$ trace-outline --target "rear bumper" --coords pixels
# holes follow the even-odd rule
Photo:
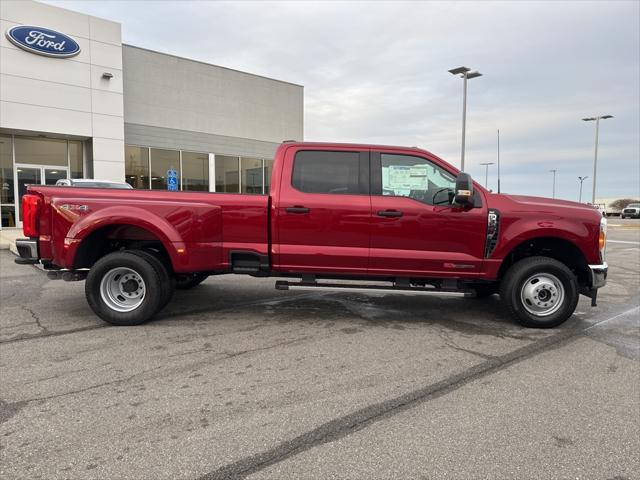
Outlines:
[[[591,288],[596,289],[600,288],[606,285],[607,276],[608,270],[608,265],[605,261],[605,263],[597,265],[589,265],[591,273]]]
[[[18,252],[19,256],[15,259],[15,263],[20,264],[35,264],[39,262],[38,247],[38,239],[23,238],[16,240],[16,248]]]

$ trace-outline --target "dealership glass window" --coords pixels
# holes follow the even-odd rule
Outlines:
[[[242,175],[241,180],[242,193],[253,194],[262,194],[263,178],[263,167],[261,159],[242,157],[241,160],[241,171]]]
[[[351,194],[359,194],[359,152],[315,151],[300,151],[295,155],[292,179],[292,184],[297,190],[308,193]]]
[[[14,177],[13,162],[12,139],[11,135],[0,135],[0,205],[1,227],[16,227],[14,192]]]
[[[239,158],[235,157],[220,155],[215,155],[215,170],[216,192],[239,193]]]
[[[264,193],[268,195],[270,191],[271,177],[273,166],[273,160],[266,160],[265,158],[264,163]]]
[[[69,169],[71,178],[83,178],[83,146],[81,141],[75,141],[71,140],[68,142],[69,162]]]
[[[14,136],[15,148],[15,163],[26,164],[64,166],[68,165],[67,140],[59,139],[36,137],[26,137]]]
[[[209,176],[208,159],[209,157],[207,153],[197,153],[182,151],[182,190],[189,191],[209,191]]]
[[[126,145],[125,150],[125,179],[133,188],[140,189],[149,189],[149,148],[136,146]]]
[[[174,170],[177,172],[178,184],[178,191],[180,188],[179,184],[180,174],[180,155],[179,151],[159,149],[150,148],[151,180],[151,188],[167,190],[167,174],[168,170]]]

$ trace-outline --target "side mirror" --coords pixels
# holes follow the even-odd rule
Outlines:
[[[474,201],[474,196],[473,183],[472,179],[470,175],[464,172],[460,172],[456,178],[455,197],[455,203],[464,206],[473,205]]]

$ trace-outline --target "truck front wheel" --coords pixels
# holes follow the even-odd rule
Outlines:
[[[535,328],[552,328],[566,321],[574,312],[578,302],[579,295],[576,277],[566,265],[552,258],[538,256],[526,258],[517,262],[508,270],[501,283],[500,290],[500,296],[505,305],[517,322],[526,327]]]
[[[164,283],[166,275],[159,262],[152,261],[144,256],[125,251],[108,254],[97,261],[90,270],[86,280],[85,289],[86,298],[92,310],[105,321],[114,325],[123,326],[139,325],[150,319],[159,309],[163,304],[163,293],[167,293]]]

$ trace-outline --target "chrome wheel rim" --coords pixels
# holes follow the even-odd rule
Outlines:
[[[109,308],[115,311],[123,313],[132,311],[139,307],[144,301],[146,289],[145,283],[141,276],[135,271],[129,268],[123,267],[119,267],[109,270],[103,277],[100,284],[100,294],[103,301]]]
[[[560,309],[563,303],[565,296],[564,286],[556,276],[548,273],[541,273],[530,276],[523,284],[521,290],[521,300],[525,310],[535,316],[542,317],[551,315]]]

